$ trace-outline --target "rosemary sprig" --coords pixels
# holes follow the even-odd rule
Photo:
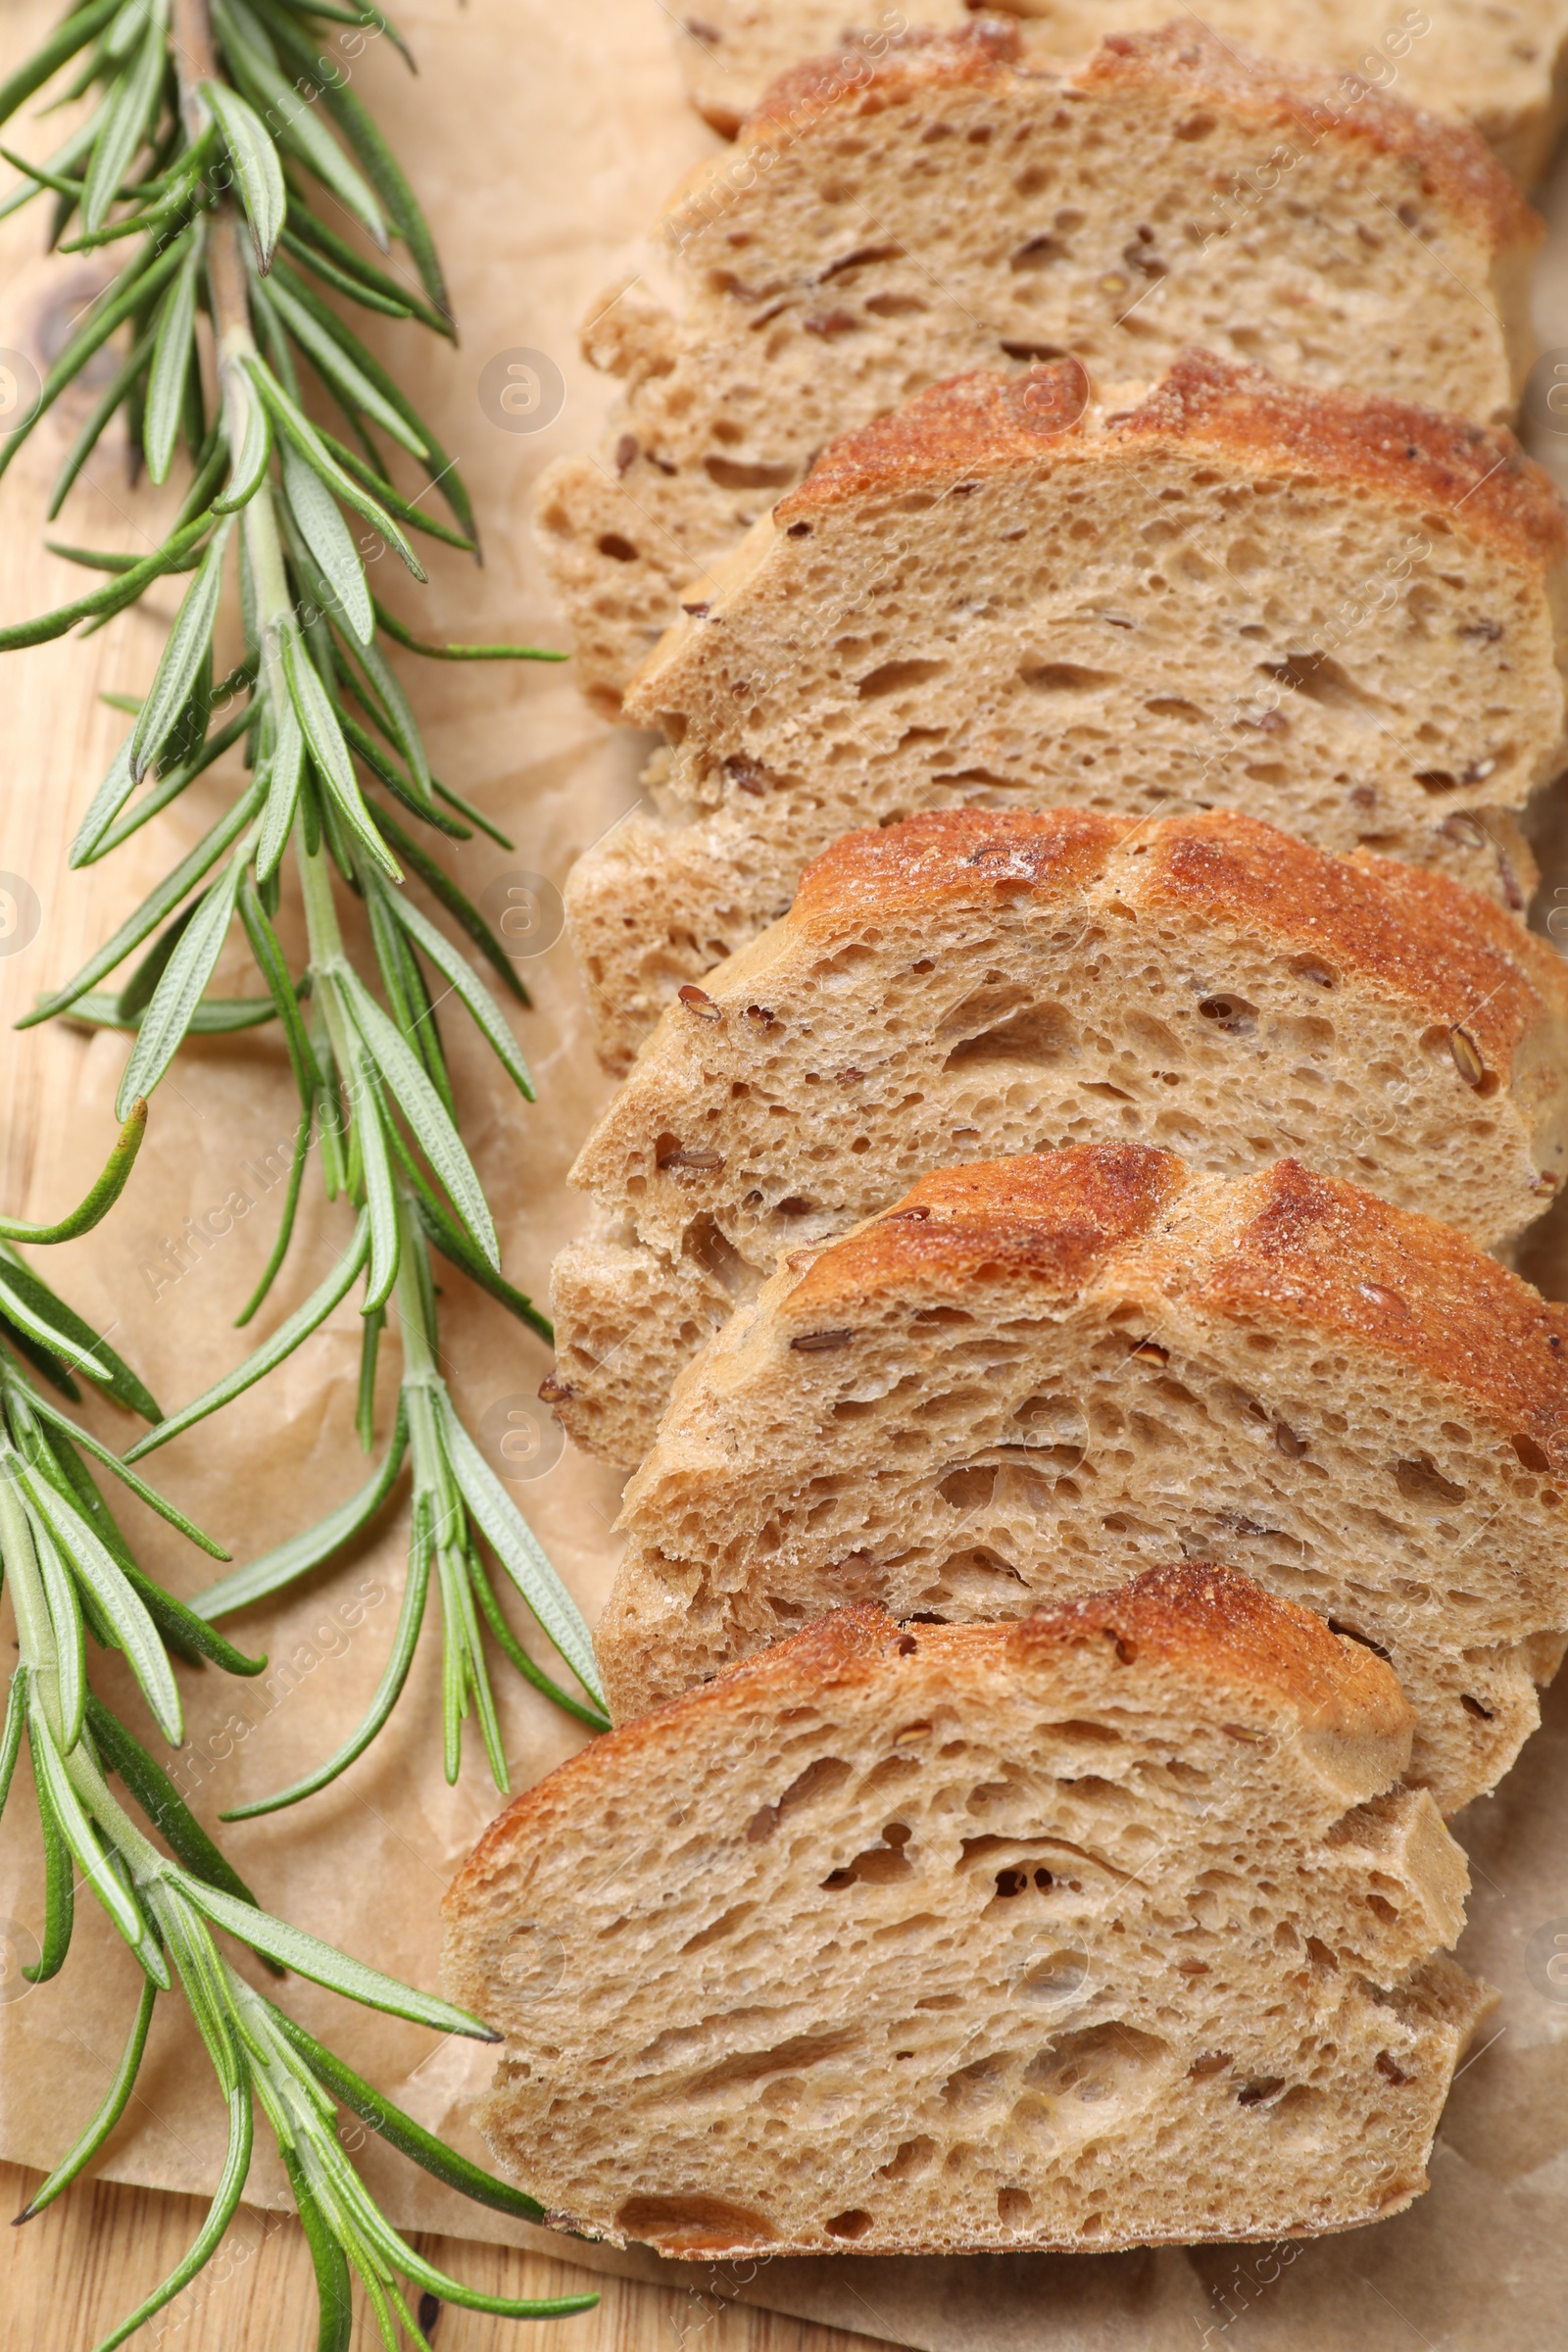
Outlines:
[[[502,1274],[495,1224],[463,1138],[435,1010],[449,1000],[474,1022],[524,1101],[534,1090],[505,1015],[465,956],[406,894],[411,868],[521,1004],[528,997],[491,928],[439,860],[442,838],[469,839],[477,813],[436,778],[383,638],[438,660],[552,659],[523,646],[425,644],[370,596],[364,557],[390,547],[416,578],[425,577],[406,529],[428,520],[395,484],[394,466],[416,466],[447,505],[437,535],[477,554],[472,514],[453,461],[327,297],[453,331],[435,251],[412,191],[329,48],[334,24],[392,34],[378,9],[312,8],[303,0],[123,0],[115,11],[80,6],[46,52],[0,92],[0,118],[68,66],[100,98],[91,133],[35,170],[32,193],[53,192],[55,243],[123,245],[129,256],[44,380],[40,416],[113,334],[126,352],[61,469],[54,513],[117,412],[155,482],[170,477],[183,443],[192,479],[163,545],[135,562],[61,544],[98,583],[53,613],[0,632],[0,651],[104,623],[172,572],[189,579],[160,662],[74,838],[73,863],[95,861],[176,799],[228,746],[242,743],[250,776],[220,817],[74,976],[38,1003],[25,1023],[68,1014],[135,1033],[120,1095],[122,1115],[157,1090],[185,1037],[278,1022],[300,1097],[294,1156],[275,1249],[240,1323],[256,1314],[283,1264],[308,1168],[356,1213],[343,1257],[311,1298],[226,1378],[152,1429],[128,1459],[171,1441],[275,1368],[356,1289],[363,1320],[360,1435],[368,1452],[379,1335],[395,1319],[404,1356],[396,1419],[380,1466],[355,1499],[198,1598],[207,1619],[246,1606],[323,1564],[368,1521],[408,1463],[414,1492],[409,1565],[395,1654],[364,1725],[336,1755],[252,1811],[297,1801],[328,1785],[384,1726],[406,1679],[433,1584],[444,1628],[444,1770],[457,1778],[465,1719],[473,1713],[497,1787],[509,1787],[485,1638],[557,1704],[597,1730],[606,1723],[587,1629],[534,1536],[466,1431],[441,1374],[431,1251],[439,1251],[547,1340],[549,1321]],[[492,1581],[498,1570],[515,1587],[581,1690],[579,1697],[537,1667],[507,1627]],[[273,924],[289,866],[298,877],[310,950],[306,973],[291,976]],[[261,974],[261,996],[216,997],[213,973],[237,922]],[[213,648],[224,582],[237,573],[245,635],[242,661],[220,679]],[[363,971],[339,922],[339,889],[365,905],[372,956]],[[356,228],[387,257],[401,244],[407,264],[368,263],[344,228]],[[343,440],[315,420],[323,399],[343,421]],[[37,416],[0,446],[2,472]]]
[[[112,1397],[158,1410],[114,1353],[8,1249],[0,1262],[0,1575],[11,1591],[19,1649],[0,1731],[0,1813],[24,1743],[28,1747],[45,1860],[45,1924],[38,1960],[24,1972],[36,1984],[58,1975],[70,1954],[78,1873],[135,1955],[144,1976],[123,2055],[97,2113],[17,2220],[33,2219],[81,2174],[122,2115],[137,2079],[158,1995],[181,2000],[205,2044],[229,2114],[227,2153],[218,2188],[198,2235],[171,2276],[100,2344],[111,2352],[183,2290],[218,2247],[246,2187],[258,2102],[277,2138],[315,2264],[321,2313],[318,2348],[346,2352],[352,2324],[350,2278],[359,2277],[386,2347],[424,2341],[401,2281],[466,2307],[522,2319],[564,2315],[593,2306],[594,2294],[526,2301],[486,2295],[437,2271],[395,2231],[347,2159],[335,2129],[340,2103],[359,2114],[405,2155],[467,2196],[529,2221],[543,2218],[537,2203],[445,2147],[250,1984],[220,1949],[215,1930],[249,1947],[276,1975],[290,1969],[358,2002],[447,2033],[496,2039],[481,2020],[388,1977],[263,1910],[146,1746],[90,1687],[89,1643],[122,1650],[165,1738],[182,1739],[182,1710],[172,1656],[246,1676],[264,1671],[267,1659],[246,1657],[138,1567],[91,1474],[95,1460],[200,1547],[221,1560],[227,1554],[43,1394],[22,1365],[23,1352],[54,1387],[75,1397],[79,1373]],[[139,1105],[100,1181],[74,1214],[50,1227],[17,1228],[32,1241],[86,1230],[122,1186],[145,1120]],[[109,1783],[116,1778],[163,1845],[136,1823]]]

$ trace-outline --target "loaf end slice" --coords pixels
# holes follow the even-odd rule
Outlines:
[[[873,1607],[849,1608],[701,1692],[598,1741],[512,1806],[483,1838],[447,1898],[449,1990],[507,2037],[481,2124],[501,2164],[569,2229],[676,2255],[1073,2249],[1307,2234],[1396,2212],[1424,2187],[1428,2148],[1453,2068],[1490,1996],[1438,1952],[1462,1926],[1465,1863],[1424,1794],[1393,1788],[1409,1743],[1410,1712],[1382,1660],[1227,1572],[1186,1565],[1017,1626],[899,1627]]]

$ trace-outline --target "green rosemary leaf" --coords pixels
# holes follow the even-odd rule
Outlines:
[[[3,1729],[0,1733],[0,1815],[3,1815],[19,1753],[26,1717],[28,1669],[20,1663],[13,1672],[10,1683]]]
[[[254,2126],[249,2076],[243,2075],[228,2095],[229,2134],[223,2170],[216,2193],[198,2235],[178,2265],[151,2295],[96,2347],[96,2352],[113,2352],[185,2289],[216,2252],[241,2201],[251,2160]]]
[[[368,1054],[361,1054],[354,1080],[354,1122],[359,1141],[367,1210],[370,1228],[370,1251],[362,1313],[374,1314],[383,1308],[396,1280],[400,1249],[400,1229],[386,1135],[386,1116],[380,1100],[375,1069]]]
[[[425,576],[403,534],[384,508],[366,492],[329,451],[323,439],[272,372],[260,362],[246,362],[248,379],[259,392],[275,423],[331,490],[374,526],[421,580]]]
[[[251,723],[251,713],[244,706],[225,724],[211,735],[195,756],[165,772],[151,792],[72,862],[89,864],[106,856],[167,807],[244,734]]]
[[[371,883],[366,894],[375,957],[394,1020],[419,1056],[450,1116],[456,1121],[457,1114],[431,1000],[410,942],[400,929],[385,902],[390,894]]]
[[[280,243],[294,261],[361,306],[397,318],[415,318],[432,330],[452,340],[452,323],[390,276],[367,262],[301,205],[294,206]]]
[[[30,622],[18,623],[0,631],[0,652],[24,650],[61,637],[78,621],[103,615],[112,616],[137,598],[151,581],[180,566],[180,559],[195,546],[210,524],[205,514],[175,532],[161,548],[102,588]],[[0,449],[0,471],[3,467],[5,456],[20,435],[14,435]]]
[[[131,553],[94,550],[47,539],[45,545],[49,552],[80,566],[122,577],[135,566],[140,559]]]
[[[302,2164],[288,2140],[280,2135],[278,2143],[315,2272],[319,2311],[317,2352],[350,2352],[353,2318],[351,2277],[348,2259],[312,2189]]]
[[[471,1441],[443,1391],[437,1395],[437,1411],[449,1461],[476,1524],[545,1632],[589,1695],[602,1710],[605,1705],[590,1637],[581,1615],[527,1524]]]
[[[422,462],[433,482],[439,484],[454,515],[475,543],[476,534],[471,508],[452,458],[392,377],[342,318],[321,302],[289,270],[290,283],[302,301],[308,303],[351,364],[400,416],[407,429],[422,444]]]
[[[47,1781],[35,1775],[35,1797],[44,1852],[45,1887],[45,1922],[38,1961],[23,1968],[22,1974],[33,1985],[56,1977],[69,1952],[74,1918],[74,1858],[50,1801]]]
[[[258,269],[265,274],[270,270],[288,208],[283,175],[272,137],[252,107],[236,89],[209,79],[199,84],[201,95],[217,119],[238,181],[242,203],[251,231]]]
[[[145,1604],[104,1544],[63,1489],[30,1468],[20,1476],[24,1493],[65,1553],[74,1576],[91,1592],[116,1634],[154,1718],[172,1745],[178,1745],[183,1736],[182,1705],[172,1671]]]
[[[242,1364],[175,1414],[162,1421],[126,1452],[124,1460],[135,1461],[227,1404],[270,1371],[322,1323],[352,1286],[366,1262],[368,1250],[368,1220],[362,1211],[347,1252],[310,1298]]]
[[[165,919],[232,843],[256,814],[266,791],[266,777],[257,777],[248,790],[126,919],[117,932],[63,988],[43,999],[14,1026],[26,1029],[63,1012],[116,967]]]
[[[203,662],[208,658],[220,595],[222,564],[232,524],[226,516],[218,525],[183,599],[133,733],[130,754],[132,769],[138,780],[154,762],[189,697]]]
[[[65,500],[115,413],[146,366],[158,336],[158,320],[156,317],[133,342],[130,352],[111,379],[81,426],[56,479],[46,516],[52,521],[59,514]]]
[[[407,1449],[407,1425],[401,1404],[386,1457],[368,1481],[315,1527],[259,1556],[194,1596],[190,1606],[206,1619],[225,1615],[270,1595],[329,1559],[367,1527],[392,1492]]]
[[[413,1050],[353,969],[345,965],[337,978],[356,1024],[382,1078],[410,1123],[461,1221],[477,1248],[491,1264],[499,1267],[499,1252],[493,1222],[479,1182],[459,1134]]]
[[[71,2184],[93,2157],[115,2128],[130,2098],[143,2056],[158,1986],[144,1977],[130,2034],[109,2089],[90,2123],[64,2159],[33,2193],[23,2211],[15,2217],[17,2226],[31,2220]]]
[[[375,779],[395,795],[398,801],[421,821],[453,839],[470,839],[467,828],[460,826],[437,809],[421,801],[412,786],[348,710],[339,709],[339,720],[348,743],[369,768]]]
[[[244,869],[243,856],[237,853],[228,868],[202,898],[138,1026],[137,1042],[126,1064],[117,1102],[122,1116],[135,1097],[151,1094],[163,1077],[190,1026],[195,1010],[216,967],[227,934]]]
[[[46,1791],[56,1821],[79,1868],[122,1936],[135,1952],[149,1975],[157,1978],[156,1954],[139,1908],[116,1876],[70,1780],[56,1745],[45,1714],[35,1695],[29,1695],[28,1735],[36,1784]]]
[[[374,1435],[374,1397],[380,1340],[387,1319],[384,1307],[364,1315],[356,1415],[356,1430],[363,1451],[368,1454],[372,1449]]]
[[[284,495],[306,544],[319,565],[339,610],[363,645],[368,643],[375,626],[375,617],[363,564],[338,506],[318,473],[298,454],[290,443],[281,451]]]
[[[54,1639],[63,1752],[69,1753],[79,1740],[87,1694],[84,1628],[69,1573],[46,1524],[28,1513],[32,1540]]]
[[[153,1421],[158,1417],[159,1406],[141,1382],[104,1339],[37,1278],[9,1246],[0,1243],[0,1315],[100,1388],[114,1399]]]
[[[233,77],[268,122],[278,125],[278,136],[339,199],[384,252],[388,242],[385,222],[372,193],[315,114],[313,103],[283,76],[266,46],[266,36],[252,13],[228,0],[213,0],[213,21]]]
[[[432,780],[428,760],[416,716],[401,684],[378,646],[371,640],[354,648],[355,659],[368,679],[389,723],[390,735],[403,757],[416,790],[423,802],[431,798]]]
[[[87,1699],[88,1722],[105,1768],[118,1774],[141,1809],[186,1870],[231,1894],[235,1899],[256,1906],[257,1897],[202,1827],[157,1760],[94,1693]]]
[[[364,801],[334,708],[304,646],[290,633],[280,647],[283,671],[304,740],[328,796],[354,838],[375,863],[394,880],[401,880],[401,871],[390,855]]]
[[[130,740],[128,736],[117,753],[108,772],[93,799],[71,845],[69,863],[73,869],[90,860],[94,851],[135,788],[136,778],[130,763]]]
[[[241,1903],[201,1883],[186,1880],[181,1873],[181,1891],[212,1923],[227,1931],[261,1954],[274,1958],[297,1973],[366,2006],[436,2029],[491,2042],[501,2038],[493,2030],[455,2005],[420,1992],[354,1959],[304,1931]]]
[[[80,1404],[82,1392],[64,1362],[42,1345],[0,1313],[0,1339],[33,1367],[44,1380],[72,1402]]]
[[[422,513],[416,504],[402,497],[377,467],[370,465],[321,427],[319,438],[339,464],[381,502],[387,511],[419,531],[466,553],[477,553],[476,540]]]
[[[530,1075],[498,1004],[456,949],[404,895],[384,894],[397,921],[447,980],[473,1018],[519,1092],[531,1102],[536,1099]]]
[[[598,1735],[612,1728],[607,1714],[575,1699],[539,1667],[519,1642],[503,1615],[498,1600],[475,1551],[470,1546],[467,1563],[472,1590],[494,1637],[513,1667],[555,1704]]]
[[[41,1245],[73,1241],[93,1228],[122,1193],[145,1134],[148,1104],[140,1098],[132,1103],[103,1172],[75,1209],[52,1224],[30,1224],[22,1220],[0,1218],[0,1237],[8,1241]]]
[[[127,978],[115,1003],[118,1021],[128,1029],[137,1026],[180,942],[203,902],[198,899],[191,902],[161,933]]]
[[[45,1399],[35,1396],[29,1400],[34,1411],[65,1436],[71,1446],[83,1448],[125,1485],[137,1497],[213,1558],[225,1561],[231,1554],[141,1478],[90,1432],[62,1413]],[[228,1670],[245,1674],[260,1671],[265,1661],[242,1658],[237,1650],[230,1653],[238,1662]],[[127,1550],[120,1562],[127,1571],[135,1567]],[[111,1529],[115,1523],[106,1508],[103,1515]],[[172,1603],[180,1614],[188,1613],[182,1603]],[[83,1501],[90,1508],[89,1496],[82,1494]]]
[[[265,884],[277,870],[288,843],[299,799],[304,767],[304,740],[293,705],[286,701],[277,716],[277,737],[270,764],[266,811],[256,857],[257,878]]]
[[[186,1034],[192,1036],[229,1035],[270,1023],[276,1016],[275,1006],[264,996],[229,999],[204,998],[193,1010]],[[124,1017],[120,1008],[120,998],[105,992],[90,992],[74,1003],[60,1018],[72,1023],[135,1032],[140,1026],[141,1014]]]
[[[103,28],[116,14],[122,0],[89,0],[89,4],[71,14],[22,66],[0,85],[0,122],[7,120],[36,91],[45,84]]]
[[[200,239],[192,239],[176,278],[164,299],[147,390],[143,435],[149,474],[153,482],[161,485],[167,477],[180,424],[186,380],[195,359],[195,313],[201,250]]]
[[[329,2091],[403,2155],[474,2201],[522,2220],[536,2222],[543,2218],[543,2208],[530,2196],[462,2157],[368,2083],[286,2014],[273,2008],[273,2021]]]
[[[460,662],[515,661],[564,662],[570,658],[567,653],[512,644],[436,644],[419,640],[377,600],[375,604],[375,617],[381,628],[400,645],[426,659]]]
[[[160,98],[166,64],[166,28],[160,17],[153,17],[132,62],[124,69],[110,104],[85,177],[81,207],[84,225],[90,233],[101,227],[129,165],[147,133]]]
[[[252,884],[242,877],[238,897],[238,909],[255,958],[281,1021],[297,1090],[303,1104],[309,1106],[321,1083],[281,945]]]
[[[386,14],[377,7],[368,5],[357,8],[347,8],[330,5],[328,0],[282,0],[290,12],[313,20],[318,18],[358,26],[371,26],[389,38],[412,72],[417,71],[411,51],[404,37]]]
[[[481,913],[445,871],[388,812],[379,812],[380,827],[411,866],[472,940],[518,1002],[527,1007],[532,1002],[506,951]]]
[[[432,1244],[444,1256],[549,1344],[554,1345],[554,1327],[527,1297],[513,1286],[481,1256],[444,1207],[417,1167],[395,1128],[392,1139],[415,1192],[415,1202],[419,1220]]]
[[[75,380],[85,364],[129,314],[145,310],[164,283],[181,264],[188,231],[159,251],[152,246],[134,260],[105,291],[107,297],[72,338],[45,375],[38,404],[26,421],[12,431],[0,446],[0,474],[7,468],[19,449],[68,384]]]
[[[268,413],[243,371],[235,369],[226,380],[226,397],[240,413],[239,430],[231,435],[232,449],[229,475],[220,496],[213,500],[213,513],[220,514],[236,512],[250,503],[266,478],[272,441]]]
[[[429,454],[425,441],[405,421],[398,405],[383,397],[366,373],[341,347],[348,333],[295,273],[276,263],[269,285],[269,297],[290,331],[333,390],[348,404],[373,419],[416,461],[426,461]],[[331,317],[336,332],[323,323]]]
[[[235,1320],[235,1328],[243,1328],[253,1317],[267,1297],[286,1255],[292,1233],[314,1122],[315,1096],[305,1105],[297,1128],[293,1152],[278,1230],[271,1252],[255,1291]]]
[[[220,1817],[226,1822],[256,1818],[290,1806],[316,1793],[335,1780],[371,1744],[389,1717],[404,1687],[416,1650],[426,1600],[430,1555],[427,1544],[412,1549],[391,1651],[366,1715],[347,1740],[323,1763],[283,1789],[268,1797],[225,1811]]]
[[[432,783],[435,794],[461,812],[471,825],[506,850],[511,851],[515,847],[514,841],[466,797],[433,776]]]

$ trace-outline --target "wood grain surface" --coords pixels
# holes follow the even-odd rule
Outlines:
[[[540,2352],[870,2352],[866,2339],[721,2301],[704,2265],[690,2292],[639,2284],[498,2246],[421,2235],[416,2242],[436,2265],[490,2292],[543,2296],[594,2290],[603,2296],[598,2308],[533,2332],[513,2322],[425,2301],[419,2316],[437,2352],[501,2352],[514,2344]],[[0,2301],[0,2346],[11,2352],[85,2352],[171,2270],[198,2230],[203,2208],[197,2200],[109,2184],[76,2187],[11,2240]],[[305,2352],[316,2342],[314,2286],[303,2233],[292,2218],[245,2209],[208,2271],[131,2343],[168,2352]],[[20,2208],[39,2177],[0,2165],[0,2215]],[[373,2352],[378,2341],[368,2310],[357,2312],[351,2352]]]

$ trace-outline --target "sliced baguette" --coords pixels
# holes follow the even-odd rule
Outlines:
[[[1015,1618],[1176,1553],[1228,1562],[1368,1642],[1389,1658],[1417,1715],[1411,1773],[1449,1813],[1496,1783],[1539,1719],[1536,1684],[1556,1670],[1568,1625],[1562,1524],[1568,1508],[1568,1317],[1455,1233],[1287,1160],[1242,1181],[1195,1174],[1167,1152],[1083,1148],[941,1172],[805,1265],[787,1263],[678,1380],[658,1442],[624,1494],[626,1550],[595,1642],[615,1719],[636,1715],[847,1599],[873,1599],[897,1617]]]
[[[808,868],[791,912],[669,1008],[570,1171],[601,1212],[597,1228],[556,1260],[557,1368],[546,1393],[576,1444],[630,1466],[647,1452],[677,1370],[792,1248],[820,1243],[894,1200],[918,1175],[947,1163],[1078,1144],[1144,1142],[1178,1149],[1192,1166],[1235,1176],[1288,1154],[1459,1228],[1485,1249],[1504,1244],[1552,1202],[1568,1162],[1568,973],[1552,948],[1495,906],[1441,877],[1379,858],[1341,859],[1231,812],[1142,821],[1078,810],[1024,815],[964,808],[845,837]]]
[[[1437,1951],[1462,1926],[1466,1866],[1425,1792],[1392,1789],[1408,1752],[1410,1713],[1387,1666],[1311,1616],[1220,1570],[1183,1566],[1017,1626],[900,1629],[874,1607],[850,1608],[702,1692],[596,1742],[515,1802],[484,1837],[449,1893],[448,1988],[507,2037],[481,2125],[499,2161],[565,2229],[682,2256],[1104,2247],[1308,2234],[1397,2212],[1426,2186],[1426,2155],[1454,2065],[1491,1996]]]
[[[653,808],[580,860],[568,887],[568,912],[605,1056],[621,1068],[663,1001],[784,910],[805,861],[844,830],[944,803],[1050,807],[1063,802],[1139,812],[1233,805],[1336,852],[1365,845],[1524,904],[1534,875],[1513,819],[1564,763],[1568,529],[1559,493],[1509,437],[1381,398],[1306,391],[1192,353],[1133,411],[1073,418],[1075,363],[960,378],[923,392],[895,415],[839,441],[720,567],[630,685],[626,715],[663,730],[671,749],[649,773]]]
[[[603,297],[584,335],[589,357],[627,383],[599,457],[563,459],[540,480],[541,547],[576,635],[579,677],[608,710],[685,597],[701,600],[713,563],[806,470],[822,444],[959,369],[1075,353],[1104,384],[1153,379],[1191,343],[1319,386],[1353,382],[1486,422],[1507,417],[1530,362],[1527,271],[1542,226],[1474,134],[1371,92],[1351,98],[1341,76],[1256,61],[1193,25],[1110,39],[1074,69],[1022,68],[1014,28],[982,21],[968,35],[913,40],[874,65],[830,60],[783,78],[733,149],[689,175],[661,224],[678,307],[663,311],[637,287]]]
[[[1533,187],[1548,157],[1563,116],[1562,55],[1567,13],[1559,0],[1437,0],[1374,23],[1362,0],[1306,0],[1304,5],[1259,9],[1256,0],[1203,0],[1201,18],[1219,35],[1302,64],[1334,67],[1476,129],[1522,189]],[[888,43],[875,7],[846,10],[843,0],[703,0],[703,12],[680,21],[674,38],[686,93],[701,114],[725,136],[733,136],[780,74],[843,44],[878,57]],[[1172,0],[1013,0],[1016,14],[1025,57],[1071,58],[1085,54],[1109,31],[1147,30],[1172,20]],[[965,0],[918,0],[917,21],[929,28],[957,29],[971,19]]]

